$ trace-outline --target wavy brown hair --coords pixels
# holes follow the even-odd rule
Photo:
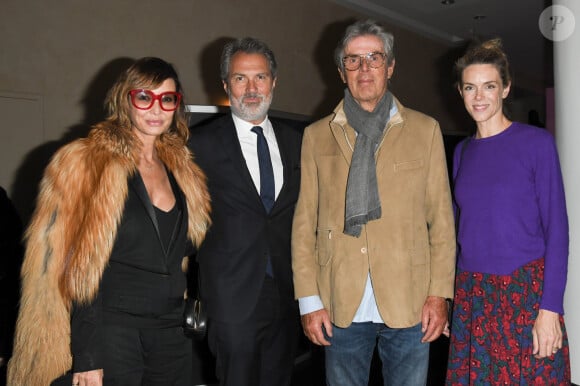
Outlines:
[[[108,115],[104,121],[94,126],[98,129],[103,129],[113,133],[124,143],[129,144],[134,143],[137,139],[133,133],[130,112],[134,107],[131,105],[129,92],[134,89],[155,89],[168,79],[172,79],[175,83],[177,92],[183,94],[183,90],[176,71],[171,64],[157,57],[145,57],[138,60],[123,73],[119,77],[108,93],[105,103]],[[189,134],[185,113],[185,106],[182,97],[180,103],[174,114],[169,130],[160,136],[161,142],[171,142],[182,145],[186,145]]]

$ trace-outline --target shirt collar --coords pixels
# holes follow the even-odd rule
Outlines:
[[[239,136],[256,136],[251,130],[254,126],[258,126],[262,127],[265,136],[268,136],[273,130],[272,126],[267,115],[261,123],[256,125],[250,122],[246,121],[241,118],[237,116],[232,112],[232,118],[237,131]]]

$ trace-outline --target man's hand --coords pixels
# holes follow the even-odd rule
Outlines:
[[[533,353],[536,358],[544,358],[552,355],[562,348],[563,340],[562,332],[559,318],[559,314],[545,309],[540,309],[532,330],[533,342]]]
[[[423,343],[431,342],[437,339],[443,331],[447,322],[447,304],[444,297],[428,296],[422,310],[422,319],[421,317],[423,337],[421,341]]]
[[[329,315],[325,308],[306,314],[302,315],[301,320],[304,333],[311,342],[317,345],[324,346],[329,346],[330,342],[324,337],[323,327],[329,337],[332,337],[332,326]]]
[[[103,386],[103,369],[98,369],[96,370],[92,370],[85,372],[73,373],[73,379],[72,386]]]

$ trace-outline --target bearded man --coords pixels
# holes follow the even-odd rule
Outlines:
[[[212,205],[212,226],[198,252],[202,298],[207,303],[209,347],[216,358],[216,373],[221,385],[249,386],[264,385],[290,385],[292,370],[299,334],[299,314],[293,291],[290,244],[292,221],[300,183],[300,168],[301,130],[289,127],[267,117],[277,79],[277,65],[273,52],[261,41],[251,38],[242,38],[229,43],[223,49],[221,61],[221,76],[224,89],[230,99],[231,113],[206,125],[192,129],[190,146],[197,162],[207,175]]]

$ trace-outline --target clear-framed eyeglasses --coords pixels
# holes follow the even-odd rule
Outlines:
[[[381,52],[371,52],[366,54],[356,55],[347,55],[342,58],[342,61],[345,69],[349,71],[354,71],[359,69],[362,64],[362,61],[365,60],[366,64],[371,68],[378,68],[384,65],[386,58],[386,54]]]
[[[182,95],[177,92],[165,92],[158,94],[153,93],[151,90],[141,89],[137,89],[129,91],[130,98],[133,106],[138,109],[145,110],[152,108],[156,100],[159,100],[160,108],[165,111],[175,111],[178,107],[180,103]]]

